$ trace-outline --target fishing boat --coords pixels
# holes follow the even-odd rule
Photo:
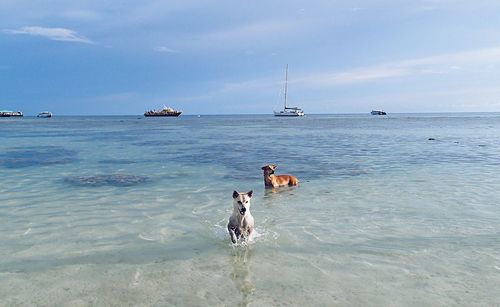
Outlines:
[[[0,117],[23,117],[23,113],[20,111],[13,111],[3,110],[1,111],[0,112]]]
[[[304,116],[304,112],[301,108],[297,107],[288,107],[287,104],[287,90],[288,70],[288,63],[286,67],[285,77],[284,98],[284,106],[283,110],[279,111],[274,111],[274,116],[285,117],[295,117]]]
[[[381,110],[372,110],[371,113],[371,115],[387,115],[387,113],[385,111]]]
[[[51,118],[53,114],[51,112],[45,111],[44,112],[40,112],[37,116],[37,117],[42,118]]]
[[[149,117],[178,117],[183,112],[173,109],[174,108],[164,106],[163,109],[157,110],[150,110],[145,112],[144,115],[144,116]]]

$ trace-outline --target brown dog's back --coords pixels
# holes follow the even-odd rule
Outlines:
[[[280,186],[286,186],[286,185],[290,186],[294,186],[298,185],[299,181],[298,181],[297,177],[296,177],[292,175],[275,175],[276,181],[276,183]]]

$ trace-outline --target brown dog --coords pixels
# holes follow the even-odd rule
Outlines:
[[[274,173],[277,167],[277,166],[273,164],[269,164],[262,167],[264,178],[264,182],[266,187],[271,187],[290,186],[294,186],[298,185],[299,181],[298,180],[295,176],[289,175],[275,175]]]

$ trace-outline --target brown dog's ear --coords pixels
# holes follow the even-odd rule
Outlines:
[[[265,170],[267,166],[264,166],[260,168],[263,170]]]
[[[233,198],[237,198],[239,195],[239,193],[238,192],[234,190],[233,193]]]
[[[247,192],[247,194],[251,199],[253,192],[253,190],[249,190],[251,191]]]

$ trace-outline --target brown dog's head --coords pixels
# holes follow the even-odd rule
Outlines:
[[[273,164],[270,164],[266,165],[261,168],[264,172],[264,174],[274,174],[275,170],[276,170],[277,166]]]

